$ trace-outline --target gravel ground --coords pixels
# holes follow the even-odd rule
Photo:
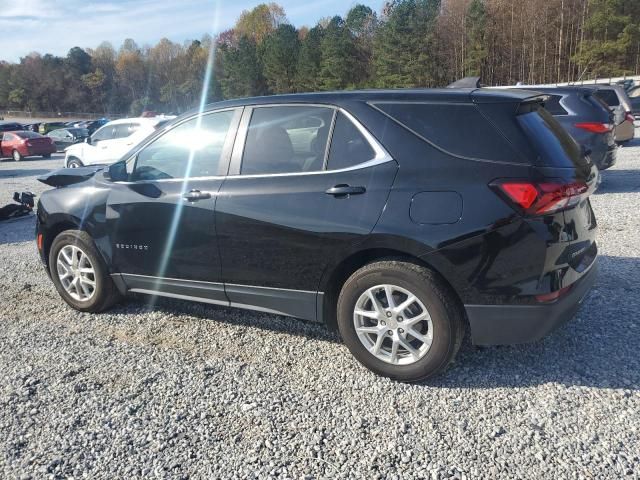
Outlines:
[[[597,284],[574,320],[544,340],[531,345],[480,349],[464,343],[457,362],[445,376],[420,385],[404,385],[374,376],[356,363],[344,346],[321,326],[268,314],[164,300],[151,309],[142,299],[130,300],[105,314],[88,316],[66,307],[38,263],[33,238],[33,218],[0,225],[0,478],[398,478],[547,478],[551,479],[640,478],[640,218],[640,140],[621,150],[617,166],[604,174],[604,183],[592,200],[600,226],[601,273]],[[34,177],[61,164],[61,159],[0,163],[0,203],[6,203],[14,190],[44,190]]]

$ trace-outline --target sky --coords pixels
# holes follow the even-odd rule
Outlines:
[[[132,38],[140,45],[153,44],[164,37],[176,42],[201,38],[204,33],[214,34],[231,28],[243,10],[247,10],[267,1],[251,0],[29,0],[0,0],[0,60],[15,62],[31,52],[50,53],[63,56],[74,46],[95,48],[103,41],[110,41],[117,49],[125,38]],[[344,16],[351,7],[357,3],[366,4],[379,13],[384,0],[321,0],[308,2],[297,0],[280,0],[290,22],[298,27],[305,25],[312,26],[321,18],[338,14]]]

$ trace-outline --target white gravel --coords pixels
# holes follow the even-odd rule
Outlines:
[[[532,345],[479,349],[465,343],[453,368],[444,376],[423,385],[404,385],[374,376],[358,364],[344,347],[324,327],[274,315],[164,300],[151,310],[142,300],[131,300],[105,314],[91,315],[74,312],[62,302],[37,260],[33,236],[33,218],[0,225],[0,478],[357,478],[406,479],[547,478],[551,479],[640,478],[640,174],[640,141],[621,150],[617,166],[606,173],[600,192],[592,198],[598,221],[601,270],[599,281],[574,320],[544,340]],[[60,159],[0,163],[0,204],[8,203],[13,190],[44,190],[34,176],[62,164]]]

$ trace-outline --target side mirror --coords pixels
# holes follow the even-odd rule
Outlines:
[[[127,181],[129,178],[126,167],[126,162],[121,161],[113,164],[105,171],[105,178],[111,181],[116,182],[123,181]]]
[[[580,147],[581,147],[581,155],[584,157],[591,155],[592,151],[591,149],[586,146],[582,144]]]
[[[92,143],[91,137],[89,136],[84,139],[84,143],[91,145],[90,144]]]

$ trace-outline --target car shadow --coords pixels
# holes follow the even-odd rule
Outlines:
[[[474,347],[467,336],[454,365],[444,374],[419,384],[425,387],[460,388],[516,388],[551,383],[575,386],[640,390],[640,318],[637,313],[640,308],[640,284],[629,280],[640,271],[640,258],[601,256],[598,280],[575,317],[568,323],[538,342],[516,346]],[[158,311],[174,315],[186,314],[204,320],[215,318],[215,321],[332,342],[340,342],[339,335],[320,324],[276,315],[183,301],[140,296],[124,305],[114,309],[114,313],[130,314],[131,303],[137,304],[140,309]]]
[[[11,169],[9,170],[0,170],[0,179],[17,178],[43,175],[52,171],[49,169]]]
[[[0,244],[19,243],[33,241],[35,246],[35,214],[29,214],[31,215],[0,221]]]
[[[445,375],[424,384],[432,386],[468,388],[524,387],[552,382],[570,386],[640,390],[640,317],[637,312],[640,307],[640,283],[633,278],[640,273],[640,258],[600,256],[598,280],[573,319],[545,338],[535,343],[512,346],[479,348],[471,345],[468,339],[461,350],[455,367]]]
[[[609,170],[602,172],[602,182],[595,194],[622,193],[640,192],[640,170],[636,169],[625,169],[623,170]]]
[[[640,137],[636,136],[635,138],[619,145],[621,148],[625,148],[634,147],[640,146]],[[636,128],[640,131],[640,129]],[[638,132],[635,133],[638,134]]]

